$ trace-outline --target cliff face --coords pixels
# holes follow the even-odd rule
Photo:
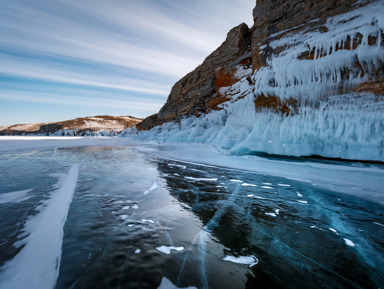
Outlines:
[[[238,66],[250,67],[251,63],[251,32],[247,25],[243,23],[230,31],[227,35],[226,39],[219,48],[209,55],[201,65],[178,81],[172,88],[166,103],[158,113],[147,118],[136,127],[145,130],[168,121],[178,120],[182,117],[198,116],[211,110],[216,109],[219,104],[229,99],[220,95],[219,91],[220,87],[231,85],[239,80],[231,74],[231,70]]]
[[[232,29],[223,45],[209,56],[202,65],[175,84],[165,105],[158,114],[144,120],[137,128],[146,130],[170,121],[183,122],[183,117],[193,118],[193,125],[184,126],[184,138],[189,130],[193,131],[188,137],[189,141],[209,142],[239,152],[258,151],[276,154],[303,155],[318,155],[351,159],[384,160],[384,1],[353,1],[291,0],[287,1],[269,0],[258,0],[253,12],[254,24],[250,30],[244,24]],[[216,136],[194,138],[197,125],[205,129],[207,120],[222,128]],[[203,116],[205,124],[201,125],[197,118]],[[222,108],[224,112],[217,113]],[[157,130],[161,133],[161,126]]]

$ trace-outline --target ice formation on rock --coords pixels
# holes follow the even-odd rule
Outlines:
[[[217,108],[200,116],[194,116],[171,122],[166,122],[147,131],[140,131],[138,138],[163,142],[186,142],[209,143],[217,147],[227,149],[234,153],[244,153],[263,152],[272,154],[302,156],[318,155],[326,157],[347,159],[384,161],[384,16],[384,1],[375,1],[351,11],[328,18],[326,22],[313,26],[295,27],[290,30],[269,35],[263,43],[268,43],[258,48],[262,54],[268,52],[265,65],[252,69],[239,65],[235,67],[234,75],[241,79],[230,86],[219,88],[218,93],[228,98],[226,102],[219,104]],[[130,129],[123,133],[136,132]]]

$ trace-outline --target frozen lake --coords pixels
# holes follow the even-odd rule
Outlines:
[[[0,138],[0,288],[214,288],[384,288],[384,169],[382,165],[338,162],[259,158],[255,156],[233,156],[199,145],[164,145],[141,143],[121,138]]]

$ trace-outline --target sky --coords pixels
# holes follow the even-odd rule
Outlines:
[[[21,123],[51,122],[96,115],[131,115],[137,117],[145,117],[157,112],[165,102],[174,83],[197,66],[224,41],[229,30],[243,22],[252,25],[252,10],[255,5],[255,0],[123,0],[0,0],[0,126]]]

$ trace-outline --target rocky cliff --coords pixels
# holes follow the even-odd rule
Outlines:
[[[219,48],[209,55],[201,65],[178,81],[173,87],[165,104],[158,113],[143,120],[136,128],[145,130],[168,121],[178,120],[182,117],[199,116],[216,108],[220,103],[230,100],[226,96],[219,93],[219,88],[231,85],[240,80],[234,76],[233,72],[239,65],[248,68],[251,64],[251,31],[246,24],[243,23],[231,30],[227,35],[226,39]]]
[[[185,118],[190,119],[183,134],[190,141],[208,142],[239,152],[251,151],[295,155],[318,155],[351,159],[384,160],[384,1],[365,1],[337,0],[333,1],[313,0],[309,1],[299,0],[280,1],[276,0],[258,0],[253,12],[254,24],[250,30],[244,23],[229,32],[226,41],[197,68],[174,85],[166,103],[159,113],[146,119],[136,127],[140,130],[146,130],[170,122],[180,124]],[[215,136],[201,137],[204,133],[200,130],[198,139],[192,137],[197,126],[207,128],[207,118],[222,129]],[[156,128],[157,134],[170,129],[168,125]],[[167,136],[171,138],[178,133],[174,131]]]

